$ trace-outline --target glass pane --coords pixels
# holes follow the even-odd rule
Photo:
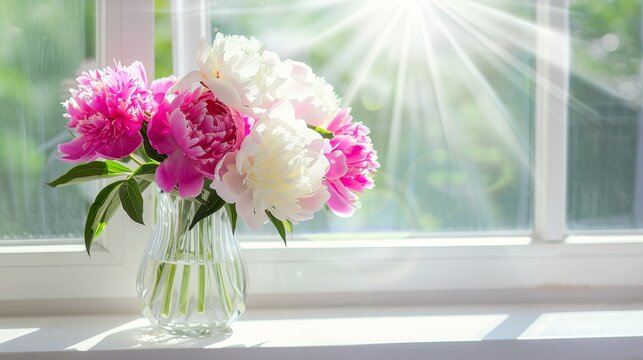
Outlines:
[[[281,57],[304,61],[333,84],[346,105],[352,106],[354,117],[370,127],[382,168],[375,178],[377,187],[362,196],[362,207],[352,218],[344,219],[320,211],[312,221],[298,225],[296,233],[335,232],[405,232],[409,234],[529,230],[531,223],[531,171],[533,82],[532,59],[533,47],[531,2],[510,0],[460,1],[285,1],[210,1],[213,31],[257,37]]]
[[[173,74],[172,43],[172,25],[171,0],[155,0],[154,3],[155,14],[154,18],[155,24],[155,42],[154,46],[155,56],[155,66],[154,70],[155,74],[155,78],[167,77]]]
[[[622,0],[611,2],[600,0],[573,0],[570,4],[570,27],[572,39],[572,54],[568,114],[569,120],[568,197],[568,226],[572,229],[634,228],[643,226],[643,123],[641,119],[641,65],[642,51],[641,22],[642,6],[640,0]]]
[[[69,138],[61,104],[69,95],[67,89],[74,86],[74,79],[81,70],[94,67],[94,47],[95,9],[93,1],[63,0],[4,0],[0,14],[0,111],[0,213],[0,239],[57,238],[81,237],[87,208],[92,199],[93,187],[74,186],[58,189],[52,189],[43,184],[64,172],[70,166],[57,159],[56,145]]]

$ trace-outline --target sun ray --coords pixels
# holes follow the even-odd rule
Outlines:
[[[487,116],[486,120],[493,128],[502,141],[510,148],[517,157],[521,163],[526,169],[530,168],[529,140],[522,138],[521,133],[513,125],[512,117],[493,87],[468,54],[439,18],[435,17],[434,24],[447,40],[458,57],[465,69],[471,74],[472,78],[475,82],[465,82],[471,93],[475,98],[476,102],[481,108]],[[492,106],[489,106],[485,98],[491,101]]]
[[[321,41],[339,33],[356,24],[368,15],[369,15],[376,11],[377,7],[362,7],[359,11],[355,12],[321,32],[307,39],[304,49],[308,50]]]
[[[258,6],[256,3],[251,3],[247,5],[239,5],[232,1],[233,6],[221,7],[212,7],[208,10],[213,14],[224,15],[242,16],[252,14],[258,14],[263,16],[304,10],[317,10],[343,3],[351,2],[353,0],[326,0],[322,1],[314,0],[308,1],[284,2],[281,4],[274,4]]]
[[[405,10],[408,16],[402,32],[401,41],[401,47],[399,55],[397,78],[395,87],[393,111],[391,119],[391,125],[389,133],[388,146],[386,161],[387,171],[394,174],[397,172],[397,161],[399,146],[401,124],[404,105],[406,101],[405,90],[407,83],[406,79],[409,60],[409,46],[411,34],[411,24],[415,25],[416,6],[411,6]]]
[[[463,17],[461,14],[454,11],[439,0],[435,0],[434,3],[442,12],[449,17],[464,30],[477,41],[484,46],[498,58],[518,72],[526,76],[532,76],[533,69],[501,46],[490,37],[481,31],[472,26],[473,22],[469,19]]]
[[[390,20],[386,26],[382,31],[381,35],[373,45],[365,56],[363,60],[356,68],[359,69],[357,73],[347,88],[344,95],[342,104],[345,106],[352,103],[354,98],[371,69],[373,64],[381,52],[383,48],[387,43],[394,30],[398,25],[404,11],[409,5],[405,3],[396,8],[394,15],[390,17]]]
[[[395,14],[397,10],[396,4],[389,4],[377,9],[380,15],[370,20],[368,24],[358,26],[355,33],[351,35],[349,39],[341,48],[334,52],[334,54],[327,62],[323,64],[321,71],[332,82],[340,82],[341,72],[337,69],[344,69],[348,65],[352,69],[356,63],[363,59],[363,54],[367,52],[373,42],[373,39],[377,37],[385,23],[391,19],[391,14]]]
[[[472,206],[476,209],[475,215],[480,227],[485,227],[492,223],[492,215],[490,203],[486,193],[481,187],[482,184],[476,171],[465,165],[461,155],[463,136],[464,132],[461,131],[456,121],[453,121],[453,117],[449,110],[448,100],[442,89],[445,88],[441,75],[434,62],[438,58],[431,42],[431,37],[428,29],[426,23],[433,23],[432,9],[429,4],[423,3],[423,15],[427,17],[428,22],[420,21],[420,28],[426,54],[426,59],[432,81],[432,87],[438,106],[437,113],[443,129],[446,144],[451,158],[456,167],[461,169],[472,178],[472,185],[466,186],[465,197],[472,202]]]
[[[568,96],[567,89],[560,88],[560,86],[541,74],[534,71],[533,67],[526,64],[501,46],[488,35],[481,31],[474,28],[471,24],[474,24],[477,17],[473,19],[463,17],[465,12],[458,12],[449,7],[446,2],[439,0],[435,0],[435,5],[441,8],[442,11],[449,16],[461,27],[477,40],[481,44],[488,48],[496,56],[510,66],[516,71],[526,77],[533,80],[537,87],[544,87],[555,96],[563,97]],[[528,52],[535,57],[539,56],[538,52],[531,48]],[[498,66],[496,62],[491,62],[494,66]]]

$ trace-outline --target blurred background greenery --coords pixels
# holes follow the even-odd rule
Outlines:
[[[0,15],[0,126],[0,239],[59,238],[80,237],[86,214],[86,209],[95,190],[92,186],[69,187],[61,189],[52,189],[43,184],[65,170],[69,165],[56,159],[56,145],[71,138],[66,130],[61,102],[68,97],[67,89],[73,85],[73,80],[81,69],[95,67],[95,8],[93,2],[72,0],[52,1],[25,0],[21,1],[2,1]]]
[[[642,20],[643,5],[640,0],[605,1],[601,0],[572,0],[570,6],[570,28],[572,39],[572,54],[571,65],[573,72],[570,80],[569,113],[568,209],[568,226],[575,230],[586,229],[643,228],[643,123],[641,119],[641,96]]]
[[[530,230],[532,214],[533,100],[534,28],[530,26],[536,13],[531,1],[488,0],[473,2],[459,0],[421,12],[396,13],[395,5],[413,2],[358,1],[316,2],[301,0],[210,0],[209,5],[213,32],[234,33],[257,37],[282,56],[306,62],[329,81],[352,109],[353,117],[369,126],[383,168],[376,176],[377,187],[363,194],[361,210],[347,220],[320,211],[314,221],[299,224],[296,233],[355,233],[353,239],[392,232],[409,235],[478,232],[521,232]],[[95,67],[95,6],[93,1],[66,0],[5,0],[0,17],[0,167],[0,239],[80,237],[87,208],[96,189],[89,185],[52,190],[42,185],[70,166],[56,159],[56,145],[69,139],[60,102],[68,98],[68,89],[82,69]],[[643,226],[642,162],[643,146],[640,127],[641,85],[641,0],[570,0],[570,30],[573,37],[569,103],[568,218],[571,229],[633,228]],[[172,74],[171,12],[169,0],[156,0],[155,77]]]

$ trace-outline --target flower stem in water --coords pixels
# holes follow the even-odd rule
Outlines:
[[[174,279],[176,272],[176,264],[169,264],[169,273],[166,280],[165,294],[164,296],[163,303],[161,311],[161,316],[168,317],[170,312],[172,301],[173,288],[174,284]]]
[[[205,310],[205,265],[199,265],[198,272],[198,278],[199,276],[198,283],[198,295],[197,312],[203,313]]]
[[[183,265],[183,269],[180,294],[179,303],[180,313],[184,315],[187,314],[189,306],[189,290],[190,286],[191,266],[189,265]]]

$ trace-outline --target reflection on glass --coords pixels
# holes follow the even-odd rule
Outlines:
[[[641,120],[641,60],[642,56],[641,35],[642,4],[640,0],[621,0],[614,2],[606,2],[602,0],[573,0],[570,5],[570,30],[572,38],[572,54],[568,114],[569,118],[568,197],[568,225],[572,229],[634,228],[643,226],[643,124]]]
[[[63,109],[60,103],[68,97],[68,89],[81,69],[94,66],[90,59],[94,56],[94,3],[90,1],[67,0],[55,1],[10,0],[3,1],[0,15],[0,112],[0,239],[50,238],[81,237],[87,206],[91,202],[92,188],[72,187],[56,190],[48,188],[44,183],[66,170],[68,166],[57,159],[56,144],[68,139],[69,135],[64,129]]]
[[[424,233],[514,230],[527,230],[531,223],[531,175],[533,72],[533,9],[524,2],[510,0],[462,1],[366,1],[273,1],[245,0],[241,1],[210,1],[210,10],[214,31],[255,36],[283,57],[304,61],[333,84],[347,106],[352,106],[354,117],[371,128],[373,141],[380,155],[381,170],[376,176],[376,188],[362,195],[362,208],[351,218],[343,219],[319,212],[315,219],[298,225],[295,233],[336,232],[397,232]]]

